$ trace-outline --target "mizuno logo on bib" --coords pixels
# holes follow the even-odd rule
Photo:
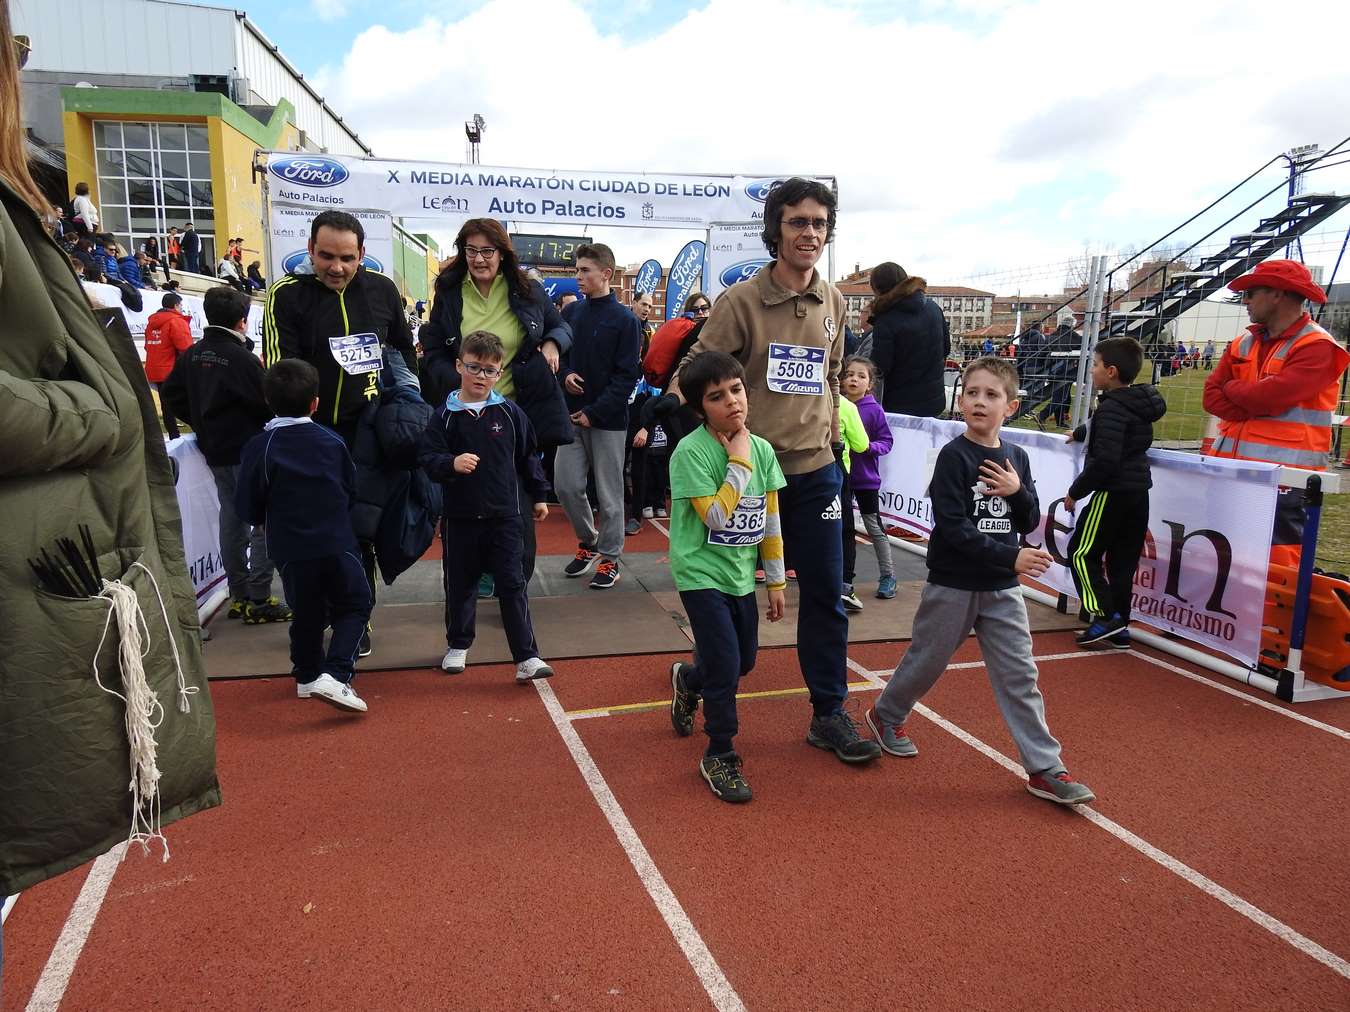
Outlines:
[[[725,547],[740,547],[759,544],[763,540],[766,527],[766,496],[743,496],[721,531],[708,531],[707,541],[709,545]]]

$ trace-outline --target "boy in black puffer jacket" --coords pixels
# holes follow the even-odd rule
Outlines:
[[[1077,523],[1068,548],[1071,572],[1089,627],[1076,638],[1081,647],[1106,642],[1117,648],[1130,647],[1128,627],[1133,580],[1148,528],[1151,470],[1147,455],[1153,439],[1153,424],[1166,413],[1166,404],[1154,385],[1131,386],[1143,365],[1142,347],[1132,338],[1106,338],[1097,344],[1091,373],[1094,386],[1100,393],[1098,405],[1089,422],[1069,433],[1068,441],[1087,442],[1085,466],[1068,490],[1064,505],[1072,513],[1077,500],[1090,493],[1092,498]]]

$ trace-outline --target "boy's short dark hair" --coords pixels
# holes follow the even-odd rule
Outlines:
[[[764,224],[761,237],[772,258],[778,258],[778,244],[781,237],[781,217],[784,206],[796,204],[807,198],[814,198],[827,209],[827,231],[825,242],[831,241],[834,237],[837,215],[837,198],[831,189],[819,181],[793,177],[772,188],[765,199]]]
[[[744,383],[746,378],[744,368],[739,360],[728,354],[716,351],[704,351],[692,359],[680,372],[678,378],[679,387],[689,407],[703,417],[702,401],[706,390],[710,385],[732,379],[739,379]]]
[[[317,370],[306,361],[294,358],[286,358],[280,360],[268,369],[264,377],[263,385],[265,401],[277,417],[309,417],[314,400],[318,396],[319,378]]]
[[[847,356],[841,367],[841,373],[847,371],[850,366],[857,365],[864,366],[868,371],[872,385],[875,386],[880,377],[877,365],[867,357],[859,355]]]
[[[232,329],[239,321],[247,318],[250,304],[249,296],[225,284],[210,288],[203,297],[203,310],[208,324]]]
[[[311,222],[310,242],[316,241],[319,230],[324,227],[328,227],[338,231],[345,231],[352,232],[357,236],[358,248],[363,248],[365,236],[364,229],[360,221],[352,215],[346,212],[334,210],[327,210],[317,215]]]
[[[970,374],[976,371],[986,371],[998,378],[1002,382],[1009,401],[1017,399],[1020,393],[1020,377],[1016,366],[1007,359],[994,356],[982,356],[969,363],[962,372],[962,386],[964,387]]]
[[[493,333],[483,330],[476,330],[464,336],[460,343],[458,357],[462,360],[466,354],[471,354],[482,360],[493,361],[501,361],[505,356],[504,347],[500,338]]]
[[[592,260],[602,269],[616,270],[616,262],[614,254],[610,247],[601,243],[587,243],[577,247],[574,255],[577,260],[584,258]]]
[[[1121,382],[1127,386],[1137,378],[1142,368],[1143,360],[1143,350],[1139,342],[1131,337],[1109,337],[1099,341],[1093,351],[1101,357],[1104,366],[1115,367]]]

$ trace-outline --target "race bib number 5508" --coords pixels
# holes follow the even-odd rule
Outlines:
[[[766,375],[768,389],[775,393],[821,396],[826,393],[825,371],[826,349],[804,346],[776,343],[770,343]]]

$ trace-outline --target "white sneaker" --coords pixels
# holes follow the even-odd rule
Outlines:
[[[655,511],[655,517],[664,519],[668,518],[668,514],[667,510],[663,507],[658,507]]]
[[[538,679],[548,678],[554,676],[554,671],[545,661],[538,657],[532,657],[522,662],[517,666],[515,678],[518,683],[524,683]]]
[[[467,655],[467,649],[449,648],[444,656],[440,666],[443,671],[448,674],[456,674],[461,673],[466,669]]]
[[[357,695],[350,685],[339,681],[330,674],[324,673],[319,678],[305,686],[301,686],[300,690],[309,689],[300,698],[317,698],[337,708],[354,712],[366,712],[368,708],[366,703]]]
[[[641,515],[643,519],[652,519],[654,516],[654,511],[652,507],[644,507],[641,511]]]

